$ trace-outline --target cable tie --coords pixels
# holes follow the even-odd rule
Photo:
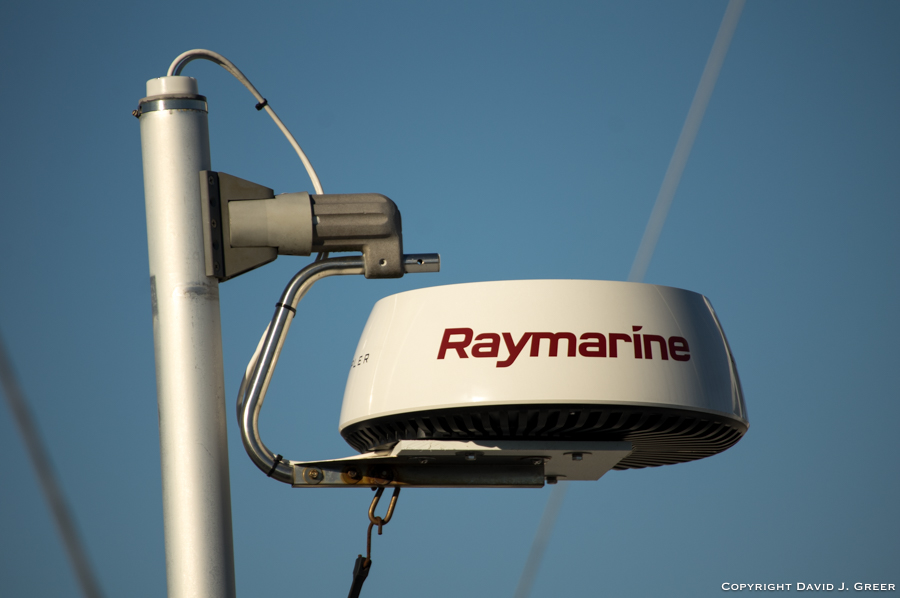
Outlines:
[[[290,311],[295,315],[296,315],[296,309],[290,306],[290,305],[285,304],[278,302],[280,303],[276,303],[276,307],[280,307],[286,309]]]
[[[282,462],[283,458],[283,456],[279,454],[277,455],[276,455],[275,459],[271,468],[267,474],[267,477],[272,477],[278,465]]]
[[[263,98],[262,102],[256,104],[256,110],[259,111],[261,110],[268,105],[267,100],[268,99]]]

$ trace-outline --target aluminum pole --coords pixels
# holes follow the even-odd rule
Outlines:
[[[206,102],[192,77],[173,76],[150,80],[139,110],[147,222],[158,401],[168,597],[235,597],[234,566],[218,280],[206,276],[198,172],[211,169]]]

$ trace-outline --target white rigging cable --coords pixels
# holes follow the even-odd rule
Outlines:
[[[693,145],[746,0],[730,0],[726,10],[676,145],[628,277],[629,282],[642,282],[646,273]],[[552,490],[540,522],[513,598],[525,598],[529,597],[568,487],[568,482],[562,480]]]
[[[316,193],[320,196],[324,193],[318,177],[312,165],[296,140],[265,99],[252,84],[246,76],[230,61],[218,53],[202,49],[194,49],[183,53],[177,57],[169,67],[167,76],[178,76],[186,64],[197,59],[204,59],[218,64],[240,81],[252,94],[257,100],[257,110],[265,109],[268,114],[286,137],[302,161],[311,180]]]

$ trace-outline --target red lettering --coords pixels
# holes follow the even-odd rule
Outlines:
[[[559,357],[560,341],[566,341],[566,357],[607,357],[607,348],[609,357],[618,358],[619,341],[632,343],[635,359],[653,359],[654,351],[658,351],[659,359],[685,362],[691,359],[688,340],[679,336],[666,337],[652,334],[636,334],[643,326],[632,326],[632,334],[618,333],[609,333],[608,337],[596,332],[585,332],[578,337],[572,332],[525,332],[516,342],[510,333],[482,333],[475,336],[472,328],[448,328],[444,330],[437,358],[444,359],[449,351],[456,351],[457,356],[462,359],[469,358],[466,349],[470,348],[472,358],[498,358],[501,346],[501,336],[508,352],[507,358],[497,362],[496,367],[503,368],[511,366],[523,352],[527,344],[531,342],[530,357],[540,356],[541,340],[548,340],[548,357]]]
[[[513,342],[512,337],[510,333],[503,333],[503,338],[510,355],[506,360],[497,362],[496,367],[508,367],[513,364],[527,343],[530,337],[531,333],[525,333],[517,344]]]
[[[474,338],[477,341],[490,341],[488,342],[477,343],[472,346],[472,356],[478,358],[490,357],[495,358],[499,356],[500,337],[498,334],[492,333],[483,333]]]
[[[632,338],[629,334],[615,333],[610,333],[609,338],[610,348],[610,352],[609,354],[610,358],[615,358],[618,356],[617,345],[617,341],[621,340],[627,342],[632,342]]]
[[[668,339],[669,352],[673,360],[680,361],[689,361],[690,359],[688,342],[685,338],[677,336],[673,336]]]
[[[579,355],[586,357],[606,357],[606,339],[604,335],[599,333],[589,333],[581,334],[580,339],[584,341],[579,346]],[[592,340],[596,342],[586,342]]]
[[[666,340],[664,337],[656,335],[644,335],[643,343],[644,347],[644,352],[646,356],[646,359],[653,359],[652,347],[651,342],[659,342],[660,355],[662,360],[668,360],[668,352],[666,346]]]
[[[472,328],[456,328],[452,329],[445,329],[438,354],[437,359],[444,359],[447,351],[454,348],[460,358],[469,358],[464,349],[472,342],[473,332]],[[459,341],[451,341],[451,337],[463,335],[463,340]]]
[[[549,357],[556,357],[558,354],[559,341],[564,338],[567,342],[567,355],[573,358],[576,354],[576,339],[574,334],[565,332],[553,334],[554,333],[548,333],[535,332],[530,333],[532,341],[530,354],[533,358],[539,355],[540,339],[546,339],[550,340]]]

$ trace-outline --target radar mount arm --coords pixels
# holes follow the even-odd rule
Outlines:
[[[299,302],[315,282],[328,276],[366,274],[365,259],[362,255],[324,259],[313,262],[297,273],[288,284],[282,294],[260,347],[248,367],[249,376],[245,375],[240,388],[238,399],[238,417],[242,440],[247,453],[256,466],[273,479],[290,484],[294,483],[294,466],[279,454],[273,453],[261,439],[258,426],[258,418],[270,381]],[[403,273],[426,272],[437,272],[440,266],[439,254],[415,254],[403,256]]]

